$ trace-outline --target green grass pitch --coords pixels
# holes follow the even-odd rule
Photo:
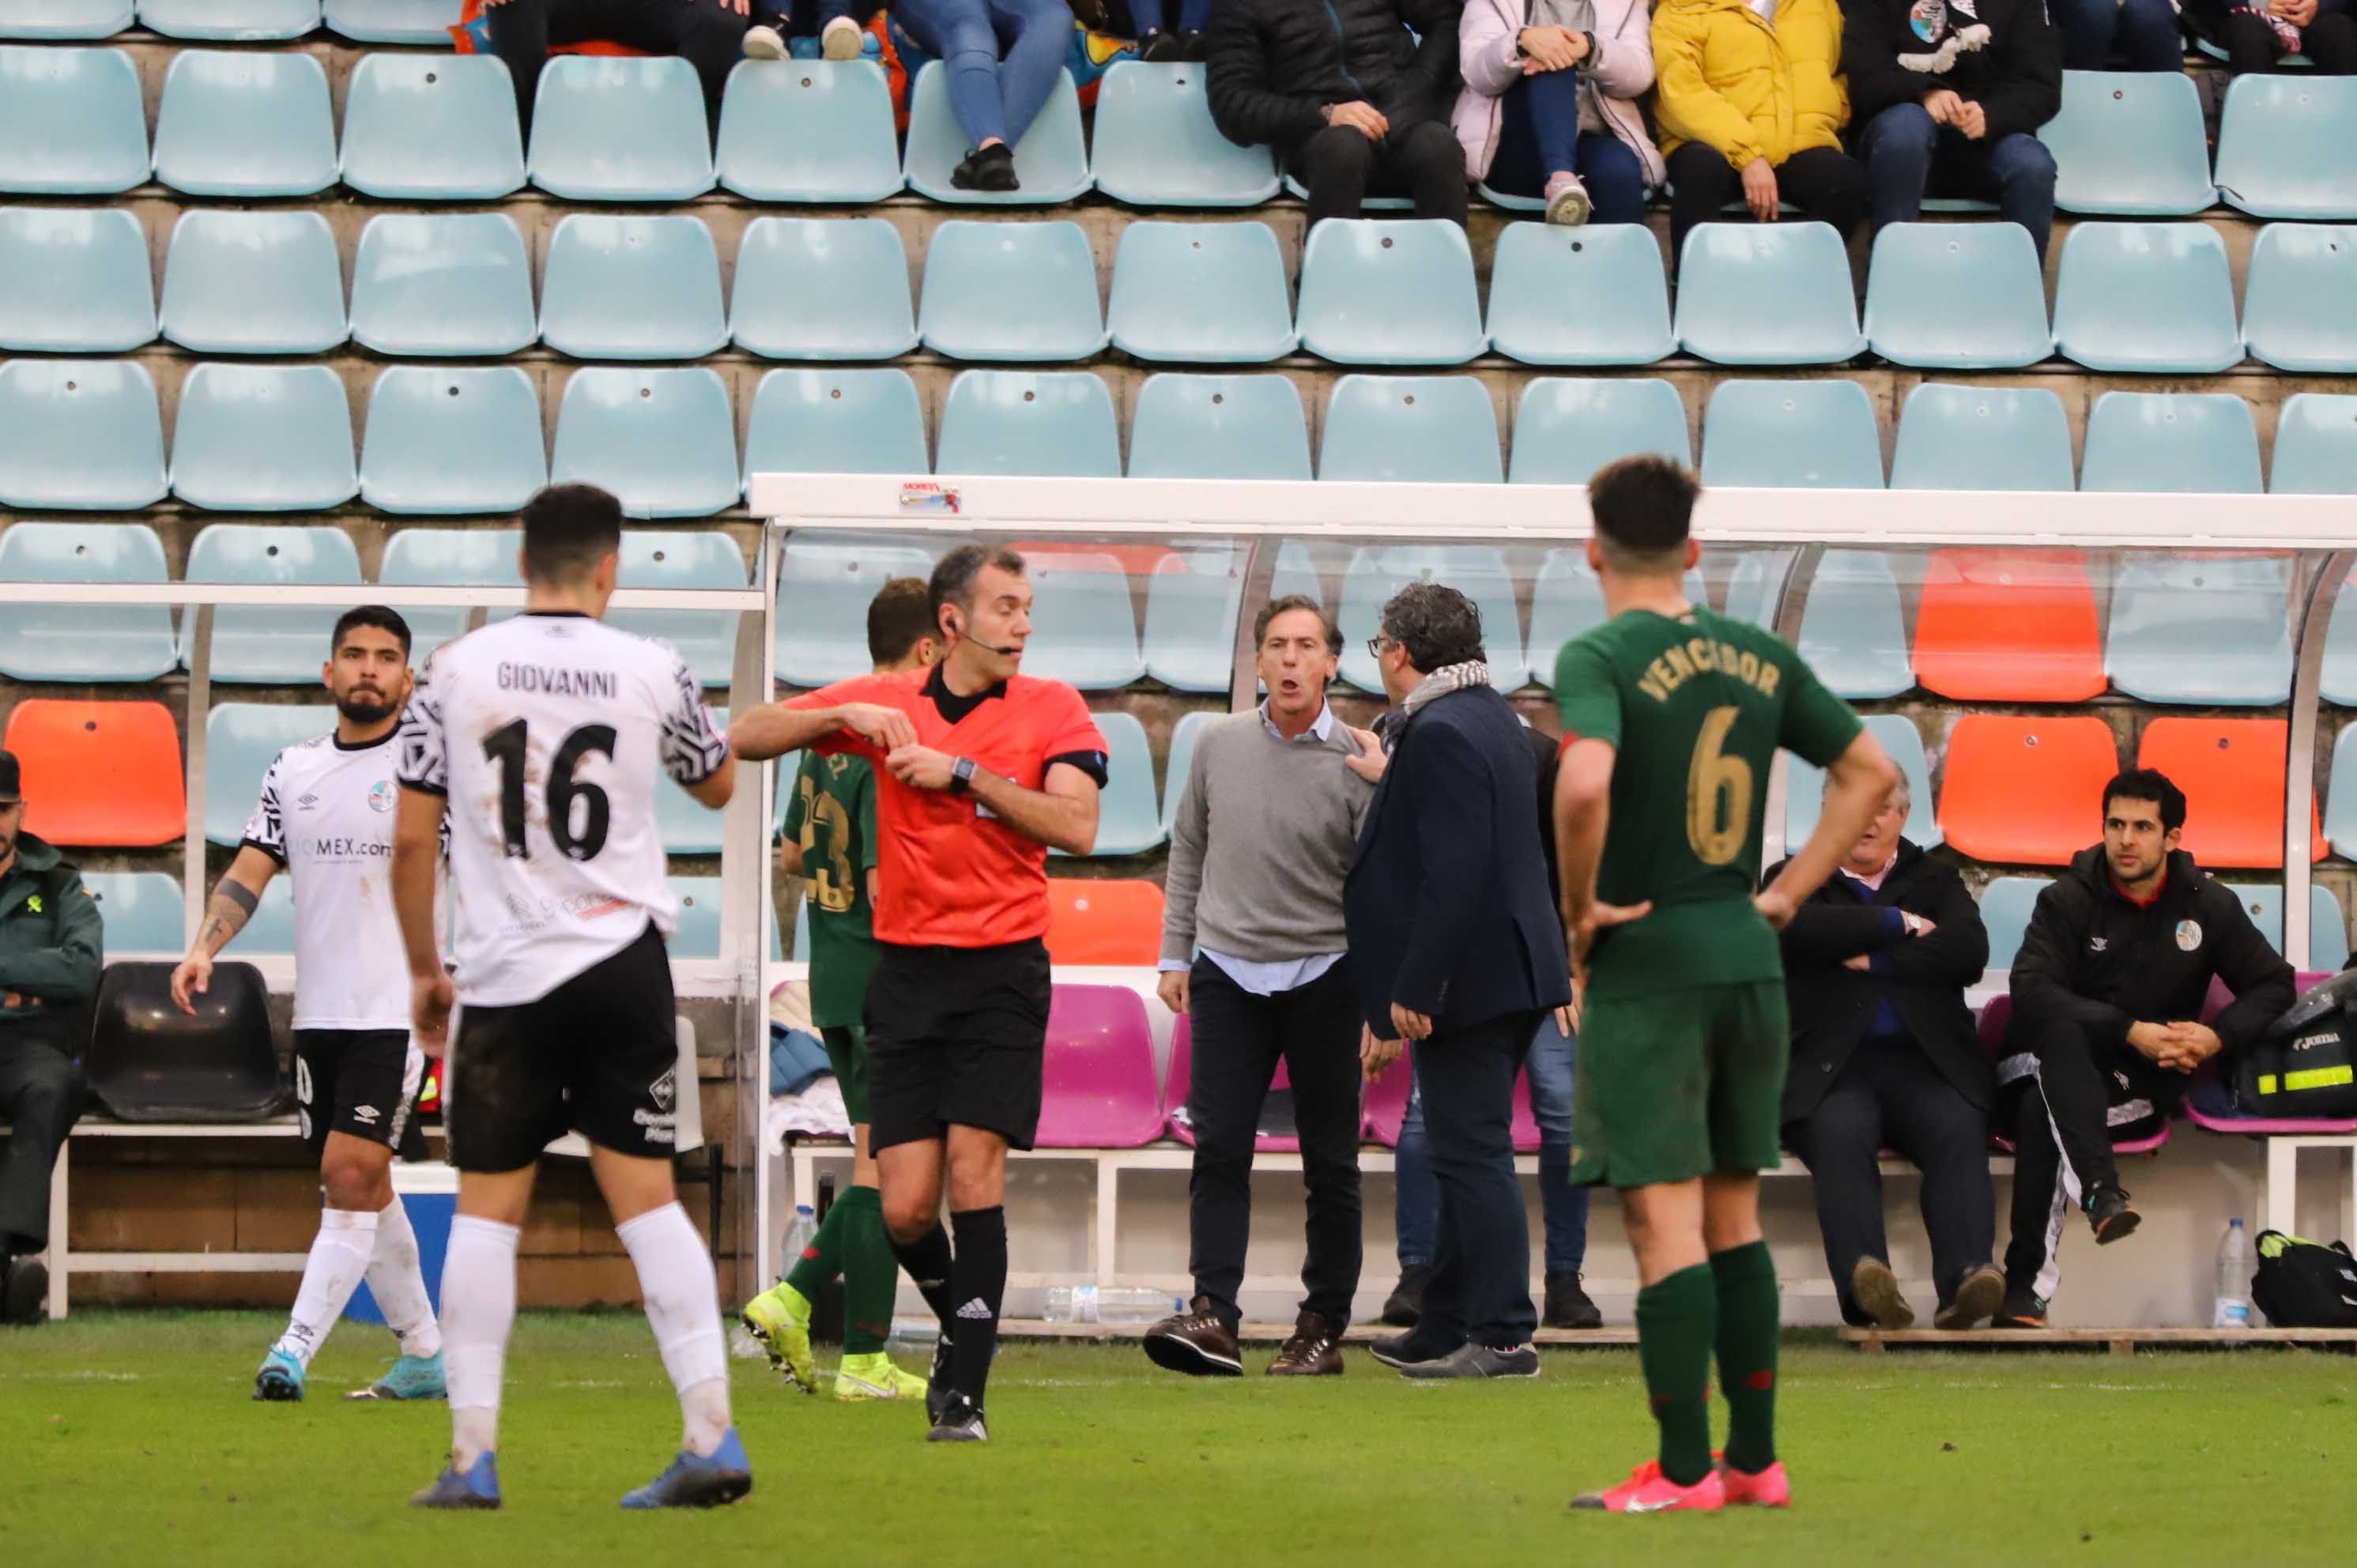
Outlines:
[[[311,1399],[296,1407],[250,1402],[251,1373],[283,1319],[259,1313],[88,1312],[38,1330],[0,1330],[0,1564],[19,1568],[236,1563],[369,1568],[383,1565],[809,1564],[1253,1568],[1270,1563],[1705,1563],[1719,1568],[1846,1564],[2351,1563],[2357,1519],[2357,1359],[2329,1354],[1896,1354],[1868,1359],[1817,1336],[1793,1336],[1783,1356],[1781,1448],[1795,1478],[1792,1512],[1633,1519],[1568,1513],[1572,1493],[1620,1477],[1652,1442],[1632,1351],[1551,1351],[1536,1382],[1412,1387],[1353,1348],[1342,1380],[1192,1381],[1154,1370],[1133,1346],[1008,1345],[993,1377],[989,1448],[926,1446],[916,1408],[846,1405],[781,1391],[761,1362],[735,1361],[737,1417],[757,1473],[752,1497],[714,1515],[625,1516],[615,1500],[666,1464],[678,1440],[675,1402],[639,1316],[526,1314],[511,1351],[500,1456],[507,1507],[499,1516],[420,1515],[403,1503],[439,1468],[447,1434],[445,1407],[348,1404],[334,1396],[370,1379],[391,1342],[381,1331],[346,1324],[314,1368]]]

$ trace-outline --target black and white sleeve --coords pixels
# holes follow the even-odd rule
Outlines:
[[[281,779],[285,756],[282,752],[264,772],[255,809],[242,832],[242,845],[260,849],[284,868],[287,861],[281,796]]]
[[[663,714],[661,757],[664,772],[683,787],[699,783],[718,770],[728,757],[728,745],[703,700],[702,690],[683,659],[676,659],[672,672],[672,682]]]
[[[397,734],[397,778],[401,787],[445,797],[448,791],[446,738],[439,695],[433,684],[434,663],[430,660],[425,673],[422,676],[405,709]]]

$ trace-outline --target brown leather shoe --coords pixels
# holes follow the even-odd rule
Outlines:
[[[1221,1317],[1207,1294],[1194,1297],[1188,1311],[1156,1323],[1146,1333],[1142,1346],[1149,1359],[1163,1369],[1196,1376],[1233,1377],[1242,1376],[1241,1352],[1235,1335]]]
[[[1268,1376],[1340,1376],[1345,1370],[1335,1328],[1319,1314],[1305,1311],[1299,1315],[1294,1334],[1286,1341],[1265,1370]]]

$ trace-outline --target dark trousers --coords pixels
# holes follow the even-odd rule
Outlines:
[[[2185,48],[2176,7],[2169,0],[2054,0],[2049,10],[2061,42],[2061,62],[2065,70],[2113,70],[2179,72],[2183,70]]]
[[[2235,11],[2225,16],[2220,40],[2227,49],[2231,70],[2236,74],[2278,72],[2284,53],[2274,31],[2259,15],[2250,11]],[[2357,18],[2344,12],[2319,15],[2308,27],[2301,29],[2301,52],[2324,74],[2357,74]]]
[[[1846,1322],[1863,1326],[1871,1322],[1850,1295],[1851,1273],[1865,1256],[1889,1262],[1878,1158],[1881,1149],[1895,1149],[1921,1172],[1921,1208],[1931,1248],[1939,1305],[1946,1306],[1964,1274],[1992,1261],[1994,1243],[1994,1197],[1988,1165],[1988,1116],[1956,1090],[1911,1040],[1862,1040],[1810,1116],[1785,1128],[1786,1142],[1810,1169],[1826,1259]]]
[[[1500,1348],[1529,1342],[1538,1318],[1529,1293],[1529,1240],[1522,1190],[1515,1168],[1512,1122],[1513,1086],[1539,1020],[1534,1014],[1517,1013],[1473,1026],[1439,1031],[1413,1048],[1432,1165],[1439,1188],[1439,1213],[1433,1268],[1415,1335],[1417,1339],[1448,1350],[1469,1341]]]
[[[1429,119],[1407,126],[1394,125],[1380,144],[1348,125],[1329,125],[1292,146],[1285,165],[1307,190],[1309,227],[1327,218],[1359,218],[1367,193],[1411,196],[1416,217],[1466,222],[1469,199],[1463,152],[1449,124]]]
[[[48,1245],[50,1184],[55,1160],[88,1098],[88,1083],[81,1067],[63,1052],[43,1042],[8,1039],[0,1035],[0,1118],[10,1124],[5,1155],[0,1155],[0,1256],[39,1252]]]
[[[1575,172],[1586,186],[1592,204],[1591,222],[1635,222],[1643,220],[1645,192],[1642,166],[1634,151],[1609,131],[1580,132],[1578,125],[1579,72],[1564,70],[1526,77],[1509,89],[1501,100],[1499,141],[1485,183],[1501,193],[1536,197],[1544,194],[1547,179],[1556,172]]]
[[[1308,1197],[1303,1310],[1318,1313],[1338,1329],[1349,1323],[1361,1273],[1362,1245],[1358,1155],[1361,1113],[1358,1024],[1347,957],[1305,986],[1266,997],[1243,989],[1211,960],[1198,957],[1190,972],[1192,1056],[1189,1111],[1197,1143],[1189,1182],[1190,1264],[1196,1289],[1233,1326],[1250,1232],[1251,1177],[1259,1118],[1280,1058],[1290,1076]]]
[[[1882,111],[1866,126],[1860,145],[1871,190],[1871,214],[1876,231],[1889,223],[1917,221],[1925,195],[1964,197],[1997,202],[2002,218],[2025,227],[2042,259],[2052,222],[2057,166],[2052,155],[2035,136],[2022,132],[1976,142],[1952,126],[1939,125],[1921,104],[1901,103]]]
[[[1774,168],[1781,199],[1802,209],[1807,219],[1827,222],[1846,241],[1867,212],[1868,188],[1863,166],[1837,148],[1813,148],[1795,154]],[[1684,235],[1693,224],[1722,219],[1724,207],[1741,197],[1741,176],[1718,150],[1700,142],[1687,142],[1668,156],[1667,176],[1674,189],[1671,201],[1673,257],[1682,256]]]
[[[602,38],[656,55],[683,57],[695,69],[703,85],[711,131],[716,136],[726,80],[742,56],[742,37],[754,21],[775,22],[776,0],[762,0],[752,17],[744,16],[714,0],[509,0],[486,11],[492,48],[508,65],[517,98],[519,120],[528,148],[538,80],[550,47]]]

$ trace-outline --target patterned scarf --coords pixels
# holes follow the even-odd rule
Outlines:
[[[1492,683],[1490,668],[1484,660],[1475,660],[1444,667],[1426,675],[1403,701],[1403,717],[1411,716],[1421,707],[1440,697],[1461,690],[1489,686]]]

